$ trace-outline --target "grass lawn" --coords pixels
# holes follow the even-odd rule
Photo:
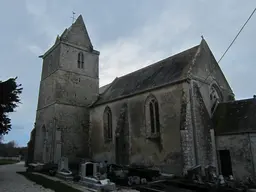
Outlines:
[[[33,174],[29,172],[17,172],[17,173],[22,175],[27,178],[27,179],[32,181],[39,185],[43,186],[44,188],[48,188],[54,190],[56,192],[80,192],[82,191],[73,188],[67,185],[62,183],[59,181],[54,181],[46,178],[40,175]]]
[[[1,159],[0,161],[0,165],[14,164],[19,162],[20,161],[14,160],[9,160]]]

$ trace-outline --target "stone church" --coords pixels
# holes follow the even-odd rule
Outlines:
[[[220,103],[234,103],[234,94],[231,88],[205,40],[204,39],[197,45],[182,52],[169,57],[139,70],[115,79],[109,84],[99,88],[99,60],[100,52],[94,49],[81,14],[72,25],[56,38],[55,44],[42,56],[43,62],[35,126],[31,134],[29,145],[30,161],[39,162],[58,162],[61,156],[69,157],[69,162],[78,162],[82,157],[98,161],[107,161],[111,163],[152,165],[170,173],[180,175],[184,173],[190,168],[197,165],[204,167],[208,165],[219,166],[218,143],[214,125],[213,116]]]

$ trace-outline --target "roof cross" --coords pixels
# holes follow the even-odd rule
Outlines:
[[[75,12],[72,11],[73,16],[71,17],[72,19],[72,25],[74,23],[75,19]]]

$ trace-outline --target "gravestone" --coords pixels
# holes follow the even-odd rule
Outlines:
[[[99,164],[97,163],[88,162],[81,164],[80,171],[81,181],[80,179],[79,183],[89,188],[95,189],[98,190],[112,191],[116,189],[115,183],[110,182],[110,180],[108,179],[102,179],[100,178],[99,169]]]
[[[187,175],[189,180],[194,181],[192,182],[202,183],[202,170],[201,165],[200,165],[193,167],[189,169],[188,169],[187,173],[189,174]]]
[[[60,161],[59,159],[58,167],[58,171],[61,172],[65,170],[69,171],[68,164],[68,158],[66,157],[61,157]]]
[[[216,167],[209,165],[205,167],[205,171],[206,181],[215,183],[217,180]]]
[[[225,181],[223,175],[219,175],[219,184],[221,185],[225,185]]]
[[[62,179],[68,180],[72,180],[73,179],[72,174],[73,173],[69,170],[68,163],[68,158],[66,157],[61,157],[58,163],[58,170],[56,176]]]
[[[99,165],[95,163],[90,162],[86,162],[86,163],[81,164],[81,177],[97,177],[99,168]]]

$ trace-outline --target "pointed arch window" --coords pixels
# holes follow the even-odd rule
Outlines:
[[[147,138],[153,138],[160,137],[160,131],[161,133],[160,124],[160,119],[159,108],[159,104],[155,96],[153,95],[149,95],[146,100],[145,103],[145,120],[146,132]]]
[[[210,100],[211,114],[213,114],[215,110],[216,109],[218,104],[223,101],[223,97],[221,92],[219,88],[216,84],[212,84],[210,88]]]
[[[160,129],[159,112],[159,106],[157,100],[154,98],[150,100],[149,105],[150,122],[151,134],[156,134],[160,133]]]
[[[78,68],[82,68],[83,70],[84,66],[84,54],[81,52],[79,52],[78,55]]]
[[[105,141],[111,141],[112,139],[112,115],[111,111],[109,107],[106,107],[104,111],[103,121],[104,123],[104,135]]]

